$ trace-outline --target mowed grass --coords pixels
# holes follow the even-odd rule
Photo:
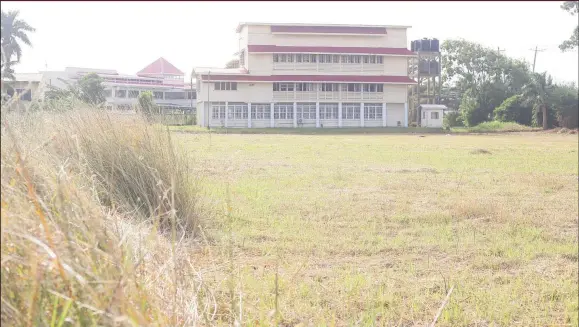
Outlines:
[[[430,323],[450,288],[456,287],[436,326],[577,326],[578,322],[578,177],[577,136],[536,133],[481,135],[238,135],[175,134],[173,139],[183,145],[199,165],[206,208],[212,208],[216,223],[207,233],[209,241],[193,254],[205,283],[225,300],[218,301],[217,314],[233,310],[244,325],[363,326],[412,326]],[[277,301],[279,316],[274,315]]]

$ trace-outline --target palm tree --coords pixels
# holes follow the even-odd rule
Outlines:
[[[548,98],[553,86],[552,81],[552,77],[545,72],[541,73],[533,73],[530,82],[523,88],[523,94],[529,104],[535,108],[535,119],[538,123],[539,112],[541,112],[543,129],[548,129],[548,117],[547,113],[548,105]]]
[[[1,11],[1,25],[0,40],[3,56],[2,54],[3,69],[9,70],[12,64],[20,62],[20,59],[22,55],[21,43],[31,46],[31,43],[26,32],[33,32],[36,30],[23,20],[18,19],[19,11],[11,11],[7,12]],[[16,55],[16,60],[12,61],[13,55]]]

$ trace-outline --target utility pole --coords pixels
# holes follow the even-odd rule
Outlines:
[[[533,69],[532,67],[533,74],[535,71],[535,67],[537,55],[538,51],[539,52],[545,51],[547,49],[538,49],[538,46],[536,46],[535,49],[531,49],[529,50],[534,51],[534,52]]]
[[[506,50],[504,49],[500,49],[500,47],[497,47],[497,55],[498,55],[502,54],[500,53]]]

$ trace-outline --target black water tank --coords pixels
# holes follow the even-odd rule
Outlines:
[[[415,41],[411,41],[411,51],[414,52],[415,52]]]
[[[421,44],[420,40],[416,40],[412,42],[416,43],[415,44],[414,49],[415,52],[421,51]]]
[[[430,40],[426,38],[423,38],[421,41],[421,50],[424,51],[431,51],[430,48]]]
[[[437,39],[432,39],[430,43],[431,49],[434,52],[440,52],[439,45],[439,40]]]

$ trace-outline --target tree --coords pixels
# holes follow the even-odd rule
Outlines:
[[[225,68],[238,68],[240,67],[240,63],[239,59],[233,59],[226,63]]]
[[[520,124],[527,125],[531,124],[533,115],[532,108],[526,105],[525,106],[523,95],[516,95],[507,99],[499,106],[494,110],[494,116],[495,120],[506,122],[516,122]]]
[[[79,100],[85,103],[96,106],[100,105],[106,101],[104,90],[104,86],[102,84],[102,80],[96,73],[91,73],[84,76],[76,83],[70,83],[61,79],[61,81],[65,83],[66,87],[64,88],[58,88],[53,86],[49,86],[49,90],[46,92],[45,96],[47,100],[65,100],[74,103]]]
[[[22,52],[21,43],[31,46],[31,43],[26,32],[33,32],[36,30],[23,20],[18,19],[19,11],[11,11],[7,12],[1,11],[1,21],[0,25],[1,29],[0,34],[0,45],[2,49],[2,56],[3,72],[8,75],[7,71],[11,69],[12,64],[20,62]],[[16,56],[16,61],[11,61],[14,55]]]
[[[480,106],[473,91],[469,90],[463,94],[461,102],[459,109],[462,119],[465,125],[471,127],[476,125],[481,122],[485,121],[485,117],[481,117],[482,111],[480,110]]]
[[[559,45],[560,50],[564,52],[566,51],[575,49],[579,44],[579,24],[575,29],[573,33],[570,38]],[[561,5],[561,9],[562,9],[568,12],[573,16],[579,13],[579,1],[566,1]]]
[[[86,103],[93,105],[100,105],[106,101],[105,92],[104,86],[102,84],[103,80],[95,73],[91,73],[82,77],[78,84],[80,91],[80,100]]]
[[[543,129],[547,129],[553,123],[553,114],[549,115],[549,96],[553,86],[552,77],[545,72],[541,73],[533,73],[529,84],[525,86],[523,95],[529,105],[531,105],[534,109],[534,114],[533,121],[535,125],[542,124]]]
[[[151,91],[144,91],[139,94],[138,101],[140,110],[143,115],[150,121],[152,118],[154,114],[158,114],[159,113],[159,109],[157,105],[155,103],[153,99],[153,95]]]
[[[462,106],[462,98],[466,92],[470,91],[469,99],[464,103],[476,104],[476,107],[467,106],[467,111],[461,110],[466,123],[473,125],[493,119],[494,109],[499,106],[505,99],[522,92],[523,87],[528,83],[530,77],[528,65],[524,61],[515,60],[499,54],[496,50],[465,40],[448,40],[442,43],[443,58],[442,67],[442,75],[446,85],[449,89],[453,89],[456,94],[462,95],[460,101]]]
[[[560,84],[553,87],[550,98],[550,103],[552,110],[555,114],[558,126],[573,129],[578,127],[579,123],[579,96],[577,87],[573,84]]]

